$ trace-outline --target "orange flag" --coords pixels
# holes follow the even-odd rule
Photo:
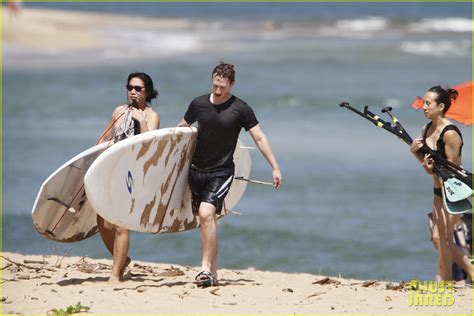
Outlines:
[[[455,99],[445,116],[459,122],[465,125],[472,125],[472,110],[473,106],[472,102],[473,88],[472,81],[471,81],[452,87],[460,93],[456,100]],[[411,107],[417,109],[421,109],[423,106],[423,101],[421,97],[418,97],[412,102]]]

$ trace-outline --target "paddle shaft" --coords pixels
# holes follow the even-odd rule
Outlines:
[[[422,151],[422,153],[427,153],[431,155],[435,160],[435,173],[442,177],[446,181],[450,176],[446,170],[452,173],[456,173],[468,182],[465,183],[471,186],[472,180],[472,176],[466,170],[450,161],[442,157],[437,153],[430,149],[429,147],[425,146]],[[400,131],[400,132],[405,134],[409,137],[407,132],[395,116],[390,112],[392,110],[386,108],[385,111],[391,118],[393,122]]]
[[[365,108],[364,113],[356,109],[351,106],[346,102],[344,102],[339,105],[342,107],[344,107],[352,111],[362,117],[368,120],[378,127],[382,128],[401,139],[410,146],[412,142],[411,136],[410,138],[409,135],[405,133],[400,133],[396,131],[392,128],[390,124],[384,121],[380,118],[374,114],[369,111],[367,105]]]
[[[269,186],[274,186],[274,184],[269,182],[261,181],[257,180],[249,179],[242,177],[235,177],[236,180],[239,180],[248,182],[256,184],[268,185]]]

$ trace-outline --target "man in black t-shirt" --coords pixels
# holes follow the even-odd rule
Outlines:
[[[212,72],[212,92],[194,99],[190,104],[179,126],[189,126],[195,122],[199,123],[196,149],[193,155],[189,178],[189,182],[192,194],[193,213],[199,214],[201,233],[202,255],[201,272],[195,277],[199,286],[212,286],[217,284],[217,216],[221,211],[224,199],[233,181],[234,171],[233,153],[236,147],[239,134],[242,128],[249,132],[256,145],[265,157],[271,166],[274,185],[276,189],[280,188],[282,181],[281,173],[268,141],[252,109],[246,102],[231,94],[231,90],[235,82],[235,72],[232,65],[221,62]]]

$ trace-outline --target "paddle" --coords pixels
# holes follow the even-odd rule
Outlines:
[[[382,113],[387,113],[390,117],[395,125],[395,127],[397,131],[405,136],[407,140],[412,138],[409,135],[396,117],[391,113],[392,109],[392,107],[386,107],[381,110]],[[411,143],[410,144],[411,146]]]
[[[435,165],[434,172],[443,179],[443,185],[446,203],[448,212],[454,214],[458,214],[467,211],[470,204],[466,199],[473,195],[472,186],[472,174],[463,168],[441,157],[435,152],[425,146],[421,153],[429,153],[435,161]],[[395,125],[393,126],[368,110],[368,106],[365,106],[363,113],[352,107],[346,101],[339,105],[348,109],[368,120],[377,126],[384,129],[397,137],[409,145],[412,145],[412,139],[395,116],[391,113],[392,107],[382,108],[382,112],[388,114]]]
[[[444,204],[447,211],[449,213],[454,215],[466,213],[472,213],[472,206],[468,199],[464,199],[456,202],[451,202],[447,199],[446,198],[442,200],[444,200]]]
[[[269,182],[262,181],[250,179],[244,178],[245,177],[238,176],[233,179],[238,180],[245,181],[250,183],[266,185],[270,186],[274,186],[274,184]]]
[[[396,125],[393,127],[390,123],[386,122],[379,117],[368,110],[368,106],[365,106],[364,113],[350,106],[348,102],[344,102],[339,105],[348,109],[363,117],[373,123],[373,124],[386,130],[399,138],[409,145],[412,143],[412,139],[399,122],[397,118],[390,112],[391,108],[390,107],[384,108],[384,112],[389,114]],[[472,188],[472,173],[463,168],[440,156],[428,147],[426,146],[422,148],[423,152],[431,155],[434,160],[440,165],[445,169],[450,172],[455,173],[459,180],[460,180]]]
[[[447,199],[451,202],[457,202],[465,199],[469,197],[473,194],[472,187],[456,178],[455,176],[450,174],[441,167],[446,164],[446,167],[450,168],[451,172],[463,172],[462,177],[466,179],[465,175],[466,171],[449,161],[442,159],[445,161],[441,162],[435,163],[435,173],[440,176],[443,180],[443,186],[445,190],[445,195]],[[406,131],[397,118],[391,113],[392,109],[391,107],[384,107],[381,111],[388,114],[392,120],[395,125],[395,128],[401,133],[406,134],[407,138],[411,138]],[[441,157],[435,152],[431,150],[430,154],[440,160]],[[469,184],[473,182],[467,179]],[[423,150],[429,149],[428,147]]]
[[[401,133],[396,130],[392,127],[390,123],[384,121],[379,117],[368,110],[368,106],[365,106],[363,113],[349,105],[350,104],[346,102],[342,102],[339,107],[344,107],[350,110],[364,118],[368,120],[378,127],[382,128],[392,134],[396,136],[409,145],[411,145],[412,141],[413,141],[411,137],[406,133]]]

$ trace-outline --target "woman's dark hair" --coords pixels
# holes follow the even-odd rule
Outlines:
[[[436,99],[435,100],[437,104],[443,103],[444,105],[443,114],[445,114],[449,109],[451,105],[452,101],[456,100],[459,94],[457,90],[450,88],[442,88],[442,87],[438,85],[431,88],[427,91],[436,93],[438,95]]]
[[[129,74],[126,84],[128,85],[131,79],[134,78],[138,78],[142,80],[144,82],[145,86],[145,90],[147,94],[146,101],[149,102],[153,99],[157,97],[159,95],[158,91],[154,89],[154,87],[153,82],[151,78],[148,74],[141,72],[137,72]]]
[[[225,63],[222,61],[213,69],[211,77],[214,77],[214,74],[223,78],[227,78],[231,83],[235,81],[235,74],[234,65]]]

